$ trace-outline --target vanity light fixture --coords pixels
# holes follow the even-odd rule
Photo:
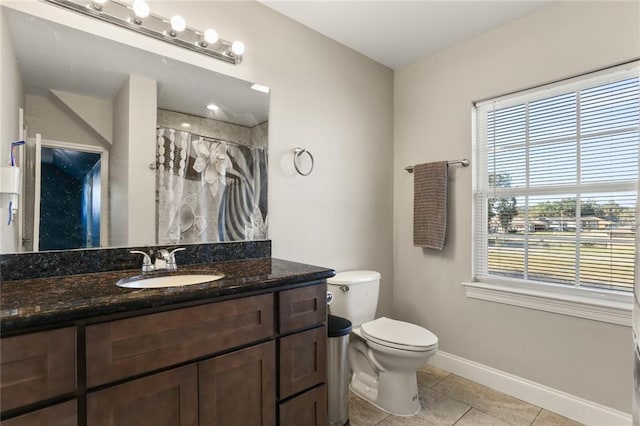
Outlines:
[[[219,38],[217,32],[211,27],[203,32],[186,26],[186,20],[177,14],[169,19],[151,13],[148,3],[144,0],[133,0],[132,4],[121,0],[43,0],[46,2],[72,10],[76,12],[102,20],[193,51],[204,54],[234,65],[241,63],[245,50],[245,44],[239,41],[230,42]]]

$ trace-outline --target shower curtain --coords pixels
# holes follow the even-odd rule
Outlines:
[[[157,193],[157,239],[159,244],[173,244],[263,239],[267,238],[267,152],[265,148],[244,145],[218,140],[171,128],[159,127],[157,131],[156,162]]]

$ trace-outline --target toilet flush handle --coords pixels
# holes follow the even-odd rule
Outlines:
[[[349,290],[349,286],[344,285],[339,287],[341,291],[346,292],[350,291]]]

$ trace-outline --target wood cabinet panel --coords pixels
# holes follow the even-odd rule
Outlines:
[[[199,363],[199,417],[201,425],[214,426],[260,426],[275,425],[275,342],[269,342],[204,361]]]
[[[327,393],[326,386],[322,385],[306,392],[280,405],[279,410],[279,426],[298,426],[302,425],[309,426],[327,426]]]
[[[0,403],[3,412],[50,398],[74,392],[76,388],[76,328],[64,328],[1,339],[0,348]]]
[[[282,399],[326,381],[326,325],[318,328],[281,338],[280,343],[280,350],[279,371],[280,385],[279,394]]]
[[[73,400],[42,409],[4,421],[2,421],[2,426],[77,426],[77,401]]]
[[[147,315],[89,326],[86,330],[87,384],[89,388],[116,380],[209,355],[224,350],[272,336],[274,332],[273,307],[273,294],[255,296]]]
[[[282,291],[279,294],[279,329],[281,333],[285,333],[296,330],[316,325],[326,321],[326,302],[327,298],[326,291],[326,284],[322,284]]]
[[[183,367],[156,374],[92,393],[87,394],[87,426],[198,426],[198,409],[197,368],[195,364]]]

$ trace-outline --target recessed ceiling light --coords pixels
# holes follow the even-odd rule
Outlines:
[[[207,109],[214,112],[219,110],[220,108],[215,104],[211,103],[206,106]]]
[[[185,128],[189,128],[191,127],[190,123],[184,122],[185,123],[181,123],[181,127]]]
[[[253,84],[251,87],[251,89],[265,93],[269,93],[270,90],[269,87],[258,84]]]

